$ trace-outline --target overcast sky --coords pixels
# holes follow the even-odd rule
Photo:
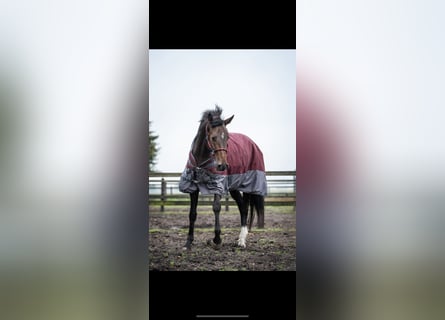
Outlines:
[[[152,130],[159,136],[158,141],[160,148],[156,169],[160,171],[170,171],[179,172],[184,169],[192,141],[197,131],[202,112],[218,104],[223,110],[223,117],[235,116],[228,128],[229,132],[237,132],[246,134],[257,143],[263,152],[266,170],[295,170],[295,133],[296,59],[295,50],[149,50],[149,117],[152,124]]]
[[[362,141],[358,146],[362,154],[363,175],[399,181],[413,177],[444,178],[445,148],[444,142],[445,132],[444,84],[445,64],[445,44],[443,35],[445,4],[439,1],[408,1],[388,0],[364,1],[342,0],[333,2],[310,0],[298,2],[297,19],[297,71],[304,69],[306,73],[314,77],[316,86],[323,92],[324,88],[338,96],[336,103],[343,104],[338,110],[351,120],[348,125],[354,126],[354,135]]]

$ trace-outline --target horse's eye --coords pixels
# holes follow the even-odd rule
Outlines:
[[[213,142],[216,142],[217,138],[218,137],[214,136],[211,138]]]

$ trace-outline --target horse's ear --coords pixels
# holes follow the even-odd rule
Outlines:
[[[234,117],[234,115],[233,115],[227,119],[224,120],[224,124],[227,125],[231,122]]]

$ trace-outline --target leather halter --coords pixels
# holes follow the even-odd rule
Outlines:
[[[209,135],[207,134],[206,136],[207,146],[214,154],[221,151],[225,151],[227,154],[227,148],[220,148],[214,149],[211,144],[209,140]],[[212,122],[211,124],[212,128],[223,125],[223,121],[219,119],[217,120]],[[210,123],[207,123],[206,128],[206,132],[209,132],[208,128],[209,124]]]

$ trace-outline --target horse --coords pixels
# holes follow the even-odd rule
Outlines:
[[[236,203],[240,213],[241,223],[241,230],[237,242],[238,246],[245,248],[247,235],[251,230],[254,218],[254,208],[257,214],[257,228],[264,228],[264,198],[267,194],[267,184],[264,161],[262,152],[255,142],[244,134],[228,132],[226,126],[233,120],[234,115],[224,120],[221,116],[222,110],[217,104],[214,110],[210,109],[203,112],[197,133],[193,140],[185,168],[180,177],[179,188],[181,192],[190,194],[189,228],[187,240],[183,248],[190,250],[194,239],[194,227],[197,216],[197,209],[199,193],[206,195],[214,195],[212,208],[214,213],[215,221],[213,244],[214,248],[220,248],[222,242],[220,222],[221,200],[222,196],[229,193]],[[250,217],[247,216],[250,208]]]

